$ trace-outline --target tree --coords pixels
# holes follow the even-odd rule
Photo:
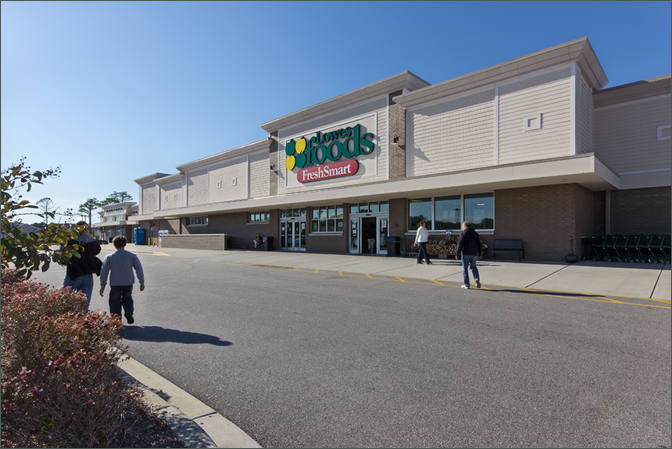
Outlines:
[[[2,268],[14,267],[20,276],[29,278],[33,272],[38,270],[47,271],[52,261],[63,264],[67,263],[71,257],[80,257],[77,245],[67,246],[69,240],[78,237],[79,228],[53,223],[46,225],[47,219],[54,218],[55,214],[53,207],[43,208],[41,213],[36,214],[35,210],[40,207],[23,198],[23,192],[29,192],[34,184],[42,184],[45,179],[60,177],[60,168],[38,171],[32,171],[23,157],[19,162],[2,171],[0,175],[0,204],[2,237],[0,246],[1,252],[1,264]],[[38,215],[44,219],[44,228],[23,234],[20,227],[16,223],[23,215]]]
[[[44,197],[36,202],[36,204],[41,211],[42,209],[42,215],[45,220],[45,225],[48,225],[49,218],[54,218],[57,209],[52,199],[48,197]]]
[[[101,205],[106,205],[130,201],[134,198],[126,191],[119,192],[114,190],[102,203]]]
[[[84,202],[79,205],[78,212],[84,215],[88,216],[88,222],[89,228],[91,228],[92,222],[92,212],[97,209],[101,206],[101,202],[95,198],[89,198]]]

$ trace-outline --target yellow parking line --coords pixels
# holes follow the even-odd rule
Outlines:
[[[315,274],[319,273],[319,269],[316,268],[314,271],[314,273],[317,273]]]
[[[365,273],[366,278],[371,279],[373,279],[371,275],[367,273]]]
[[[343,275],[343,271],[339,271],[341,270],[338,271],[340,277],[341,276],[342,278]]]
[[[398,276],[395,276],[396,279],[401,282],[404,283],[407,281],[402,278]]]
[[[446,286],[447,285],[443,283],[433,279],[431,279],[432,282],[438,285],[442,286]]]

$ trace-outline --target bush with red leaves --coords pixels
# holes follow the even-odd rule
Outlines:
[[[119,344],[121,323],[104,313],[86,313],[86,298],[80,293],[55,289],[38,283],[13,278],[12,273],[2,270],[2,447],[121,447],[133,445],[128,436],[143,431],[137,428],[140,419],[146,419],[146,410],[137,398],[138,394],[118,379],[115,366],[119,352],[113,349]]]

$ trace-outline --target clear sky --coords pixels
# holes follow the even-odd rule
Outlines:
[[[588,36],[613,86],[670,73],[670,2],[467,3],[377,2],[370,3],[96,2],[1,2],[1,144],[3,169],[25,155],[33,168],[62,167],[63,177],[37,189],[29,198],[51,197],[61,207],[75,207],[88,197],[104,197],[114,190],[128,190],[137,201],[135,178],[158,171],[175,173],[174,166],[266,137],[259,124],[408,69],[432,84],[583,36]]]

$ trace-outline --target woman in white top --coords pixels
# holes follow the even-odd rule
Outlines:
[[[419,223],[419,226],[416,232],[415,241],[413,246],[418,248],[417,264],[422,264],[423,256],[427,264],[431,264],[428,254],[427,249],[427,244],[429,237],[429,232],[426,228],[426,221],[422,219]]]

